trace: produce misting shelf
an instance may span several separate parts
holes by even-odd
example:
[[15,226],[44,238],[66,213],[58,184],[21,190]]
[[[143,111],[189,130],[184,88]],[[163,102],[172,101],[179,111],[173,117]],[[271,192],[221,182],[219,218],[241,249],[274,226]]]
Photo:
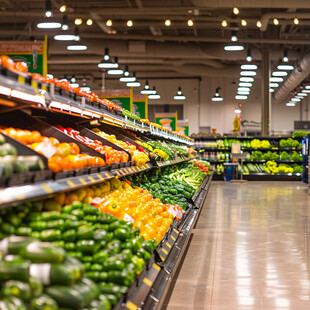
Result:
[[[265,148],[246,148],[242,147],[241,149],[244,151],[267,151],[294,151],[301,152],[302,150],[301,148],[287,147],[282,147],[284,148],[279,147]],[[211,147],[195,146],[195,149],[199,150],[203,150],[207,152],[230,152],[231,150],[231,148],[215,148]]]
[[148,267],[142,280],[134,289],[129,289],[130,293],[126,297],[125,303],[124,303],[113,310],[126,309],[130,310],[135,309],[160,309],[164,302],[171,284],[175,279],[179,265],[189,242],[192,230],[198,220],[202,206],[206,198],[212,180],[213,174],[207,175],[194,196],[196,203],[179,222],[174,221],[174,224],[158,246],[156,251],[155,260],[152,265]]

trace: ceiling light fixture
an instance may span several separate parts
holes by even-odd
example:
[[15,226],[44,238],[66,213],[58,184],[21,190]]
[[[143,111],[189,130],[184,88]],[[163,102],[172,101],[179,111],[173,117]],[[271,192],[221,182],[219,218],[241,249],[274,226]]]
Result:
[[243,64],[245,65],[241,65],[241,70],[255,70],[257,69],[257,65],[253,64]]
[[52,16],[52,7],[51,0],[46,0],[45,7],[45,16],[49,18],[50,17]]
[[132,27],[133,25],[133,21],[132,20],[128,20],[127,23],[127,27]]
[[57,22],[42,22],[37,24],[37,28],[42,29],[54,29],[61,28],[61,23]]
[[247,55],[246,60],[247,62],[251,62],[252,61],[251,50],[249,47],[247,50]]
[[250,95],[250,92],[248,91],[238,91],[237,94],[240,95]]
[[296,95],[300,96],[304,96],[304,97],[308,96],[307,93],[306,93],[301,92]]
[[176,100],[185,100],[186,98],[186,96],[184,96],[181,90],[181,87],[179,87],[177,93],[178,94],[173,97],[175,101]]
[[224,27],[224,28],[228,26],[228,24],[226,20],[224,20],[226,19],[222,20],[222,27]]
[[121,69],[109,69],[107,72],[107,74],[112,75],[121,75],[125,72]]
[[293,102],[289,102],[285,104],[287,105],[285,106],[294,107],[297,105]]
[[124,76],[127,77],[131,74],[130,73],[127,65],[126,65],[124,73]]
[[237,42],[238,41],[237,32],[236,31],[232,31],[231,34],[231,41],[233,42]]
[[283,57],[282,61],[287,63],[289,61],[288,54],[288,50],[286,49],[284,49],[283,53]]
[[237,108],[233,111],[237,114],[240,114],[241,113],[241,109]]
[[239,85],[241,87],[252,87],[252,83],[246,82],[240,82]]
[[135,82],[136,80],[135,74],[132,75],[134,76],[124,76],[119,79],[121,83],[122,82]]
[[239,9],[236,7],[233,8],[233,13],[236,15],[240,14],[239,13]]
[[247,23],[245,19],[242,19],[241,21],[241,25],[245,27],[246,25],[247,27]]
[[279,25],[279,20],[276,18],[274,18],[273,21],[274,25],[277,25],[275,26]]
[[244,46],[240,45],[226,45],[224,48],[225,51],[240,51],[244,50]]
[[71,35],[64,34],[66,35],[55,35],[54,38],[55,40],[64,41],[75,41],[77,40],[77,36],[75,35],[69,34]]
[[75,83],[76,81],[76,79],[73,75],[71,79],[70,78],[71,83]]
[[262,24],[260,20],[258,20],[256,24],[257,27],[260,28],[262,27]]
[[125,85],[128,87],[140,87],[141,86],[140,82],[136,81],[132,82],[129,82]]
[[270,88],[269,91],[271,93],[276,91],[272,88]]
[[111,27],[113,23],[112,24],[112,19],[111,21],[110,19],[106,21],[106,26]]
[[90,19],[87,19],[86,23],[89,27],[90,26],[93,24],[93,20],[89,18]]
[[218,102],[219,101],[223,101],[223,97],[220,96],[219,92],[221,89],[219,86],[216,90],[215,94],[212,98],[211,100],[214,101]]
[[157,94],[155,86],[153,88],[153,93],[149,95],[148,96],[149,99],[159,99],[162,97],[158,94]]
[[282,82],[285,80],[281,77],[270,77],[269,81],[272,82]]
[[249,87],[240,87],[239,86],[238,91],[248,91],[249,93],[250,89]]
[[235,99],[240,100],[244,100],[248,99],[248,96],[244,95],[237,95],[236,94]]
[[299,24],[299,20],[296,16],[294,19],[294,24],[297,25]]
[[165,26],[169,27],[170,25],[171,27],[171,20],[170,19],[166,19],[165,22]]
[[190,27],[192,27],[194,24],[193,20],[189,19],[187,22],[187,25]]
[[148,82],[149,81],[146,81],[144,89],[139,92],[142,94],[149,94],[147,95],[152,94],[156,94],[156,90],[155,89],[151,90],[153,89],[150,89]]
[[286,70],[291,71],[289,70],[294,70],[294,66],[290,65],[286,65],[282,64],[281,66],[281,64],[277,66],[277,69],[280,70]]
[[302,90],[303,93],[310,93],[310,90]]
[[274,71],[272,74],[272,76],[281,77],[286,76],[289,74],[285,71]]
[[254,82],[254,78],[252,77],[241,77],[238,79],[242,82]]
[[279,84],[277,83],[270,83],[269,86],[272,87],[279,87]]
[[310,85],[306,85],[305,88],[305,89],[309,90],[310,89]]
[[242,76],[256,76],[256,72],[254,71],[241,71],[240,74]]
[[68,22],[68,17],[67,15],[63,15],[62,20],[62,30],[66,31],[67,30],[69,29]]
[[76,18],[74,22],[76,26],[77,25],[81,25],[83,21],[82,20],[81,18]]
[[61,14],[62,13],[66,12],[67,7],[65,6],[67,5],[62,5],[59,10],[60,10]]
[[87,50],[87,46],[82,44],[71,44],[73,45],[68,45],[67,48],[67,50],[74,51],[82,51]]
[[99,68],[102,69],[117,69],[119,65],[118,66],[117,57],[115,57],[115,62],[109,61],[105,59],[102,60],[98,65]]
[[300,102],[301,100],[301,99],[294,97],[296,98],[291,98],[291,101],[296,102]]
[[109,48],[105,48],[105,52],[104,59],[106,61],[110,59],[109,52]]

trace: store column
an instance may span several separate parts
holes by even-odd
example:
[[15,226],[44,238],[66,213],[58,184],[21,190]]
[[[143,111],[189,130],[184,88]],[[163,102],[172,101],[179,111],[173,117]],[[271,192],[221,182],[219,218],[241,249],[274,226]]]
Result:
[[269,87],[270,69],[270,62],[269,45],[265,44],[263,44],[262,53],[262,67],[261,82],[262,88],[261,86],[262,92],[261,97],[262,103],[261,101],[262,115],[261,113],[262,121],[262,135],[267,137],[270,133],[271,108],[271,95],[269,91],[270,85]]

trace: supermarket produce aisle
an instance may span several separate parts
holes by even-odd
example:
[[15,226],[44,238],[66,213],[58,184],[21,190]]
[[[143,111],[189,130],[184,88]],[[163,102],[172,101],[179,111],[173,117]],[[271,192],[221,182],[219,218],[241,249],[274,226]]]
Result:
[[307,193],[307,187],[299,182],[249,182],[245,184],[233,184],[221,182],[213,182],[195,229],[192,240],[166,309],[171,310],[175,309],[232,310],[296,310],[310,309],[310,287],[309,283],[310,275],[310,243],[309,238],[310,210]]

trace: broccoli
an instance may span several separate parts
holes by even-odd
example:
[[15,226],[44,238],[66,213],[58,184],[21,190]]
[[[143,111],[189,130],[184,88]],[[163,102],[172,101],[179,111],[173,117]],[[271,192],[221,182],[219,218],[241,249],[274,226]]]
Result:
[[280,153],[280,159],[283,160],[289,160],[290,158],[289,154],[285,151],[284,151]]

